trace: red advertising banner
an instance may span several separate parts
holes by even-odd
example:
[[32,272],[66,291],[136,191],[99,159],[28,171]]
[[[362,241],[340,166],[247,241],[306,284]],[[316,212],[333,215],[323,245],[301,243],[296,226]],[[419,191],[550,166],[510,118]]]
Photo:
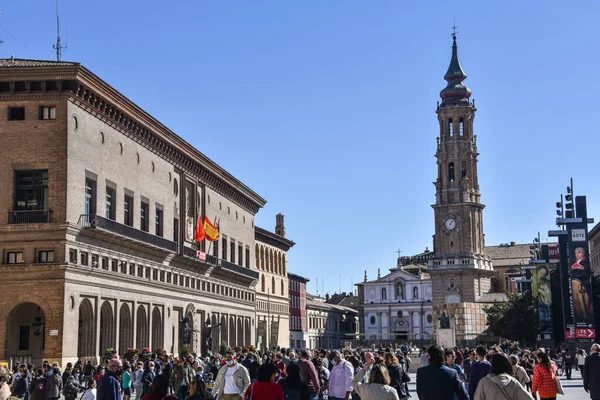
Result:
[[591,329],[587,328],[586,329],[578,328],[576,330],[576,338],[591,339],[595,339],[596,336],[595,329]]
[[569,329],[568,329],[566,330],[565,331],[565,339],[567,340],[571,340],[576,338],[575,333],[575,332]]

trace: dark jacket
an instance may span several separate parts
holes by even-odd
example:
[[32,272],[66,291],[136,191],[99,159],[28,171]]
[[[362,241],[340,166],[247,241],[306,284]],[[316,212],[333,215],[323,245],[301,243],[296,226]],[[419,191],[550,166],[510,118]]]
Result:
[[46,378],[46,393],[45,398],[48,399],[58,398],[61,396],[62,386],[62,377],[55,374],[52,374]]
[[[44,400],[45,398],[45,380],[46,378],[42,376],[38,377],[36,377],[32,378],[32,379],[29,386],[29,400]],[[43,382],[42,385],[43,383],[44,391],[40,389],[41,385],[38,385],[38,382]]]
[[469,397],[473,398],[479,382],[483,377],[487,376],[491,368],[491,364],[487,361],[477,361],[471,364],[469,379]]
[[595,399],[600,398],[600,353],[593,353],[585,359],[585,363],[583,373],[583,383],[584,389],[590,393],[590,398]]
[[119,381],[115,374],[111,371],[107,371],[103,376],[100,381],[98,385],[97,392],[97,400],[120,400],[120,386]]
[[[279,383],[282,387],[284,392],[285,397],[291,396],[293,392],[299,392],[301,400],[310,400],[311,397],[309,391],[308,387],[305,382],[300,382],[292,383],[287,378],[279,381]],[[292,398],[297,398],[296,396]]]
[[456,393],[459,400],[468,400],[469,398],[459,377],[457,372],[454,370],[439,364],[433,364],[417,369],[417,378],[416,387],[419,400],[453,400]]

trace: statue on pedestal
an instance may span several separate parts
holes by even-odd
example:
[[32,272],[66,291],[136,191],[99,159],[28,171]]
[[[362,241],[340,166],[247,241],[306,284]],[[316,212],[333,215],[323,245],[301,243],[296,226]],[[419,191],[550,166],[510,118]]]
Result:
[[209,317],[207,318],[202,331],[202,335],[204,340],[204,345],[202,353],[204,357],[210,357],[212,354],[212,344],[213,346],[212,332],[213,328],[218,328],[222,323],[216,324],[218,325],[213,326]]
[[451,328],[450,323],[450,319],[448,315],[444,311],[439,319],[440,325],[440,329],[449,329]]

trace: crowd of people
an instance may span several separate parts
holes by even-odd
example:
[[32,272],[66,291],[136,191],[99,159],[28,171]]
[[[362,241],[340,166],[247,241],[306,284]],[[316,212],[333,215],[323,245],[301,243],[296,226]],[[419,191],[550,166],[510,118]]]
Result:
[[[229,351],[225,354],[202,358],[190,353],[179,357],[153,355],[145,360],[122,360],[116,355],[95,366],[89,362],[68,363],[64,370],[45,361],[40,368],[24,364],[16,365],[11,372],[0,366],[0,400],[57,400],[62,396],[67,400],[286,400],[406,400],[412,397],[407,386],[411,379],[408,372],[412,362],[406,346],[399,348],[324,350],[317,351],[284,349],[269,351]],[[417,362],[416,392],[419,400],[489,400],[554,399],[563,390],[556,377],[560,368],[570,380],[572,367],[582,370],[585,390],[589,392],[592,399],[600,399],[600,345],[594,344],[588,357],[582,349],[571,352],[566,349],[554,353],[548,349],[539,349],[532,354],[531,350],[497,346],[487,348],[480,346],[474,349],[446,349],[436,346],[422,349]]]

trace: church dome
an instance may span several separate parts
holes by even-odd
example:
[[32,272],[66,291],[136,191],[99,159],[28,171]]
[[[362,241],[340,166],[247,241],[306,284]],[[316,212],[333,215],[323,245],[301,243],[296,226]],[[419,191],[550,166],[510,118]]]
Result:
[[444,78],[447,82],[447,86],[439,93],[442,99],[442,106],[447,105],[469,104],[469,99],[472,93],[472,92],[463,82],[467,77],[467,76],[462,68],[458,55],[457,47],[456,36],[453,36],[452,57],[447,71]]

